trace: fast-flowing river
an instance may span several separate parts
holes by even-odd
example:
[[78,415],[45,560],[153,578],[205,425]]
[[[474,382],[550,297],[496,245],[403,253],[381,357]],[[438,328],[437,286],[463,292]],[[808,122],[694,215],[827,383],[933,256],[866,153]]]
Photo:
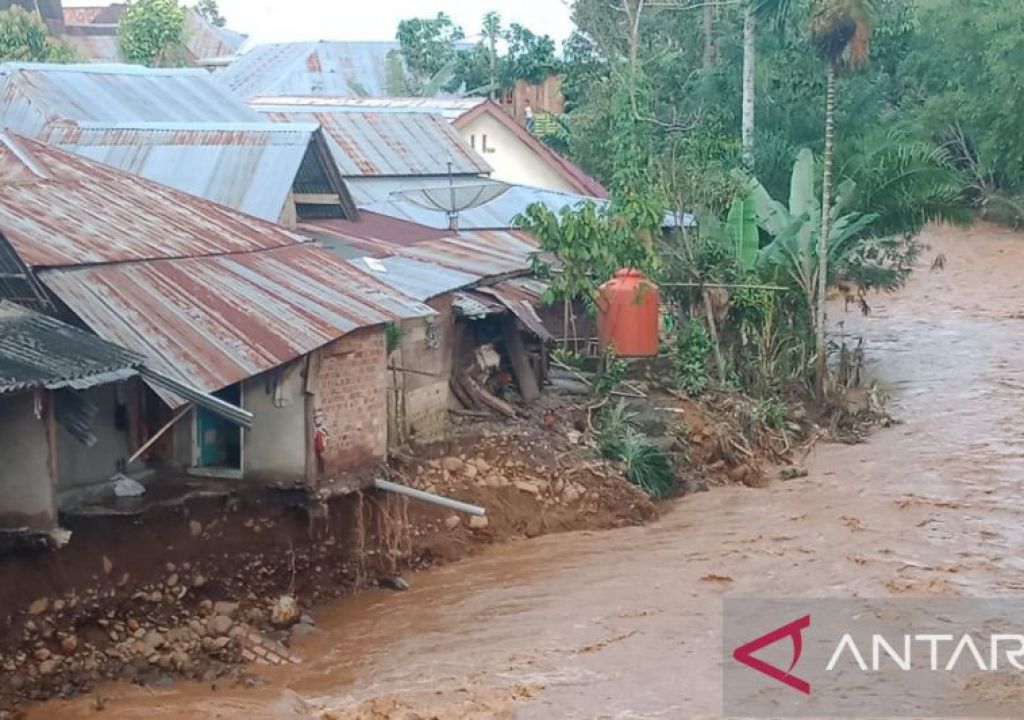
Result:
[[[934,229],[924,235],[931,248],[908,287],[894,296],[873,298],[870,317],[836,309],[831,320],[866,336],[870,371],[892,394],[891,410],[903,422],[856,446],[819,445],[807,461],[810,476],[758,490],[730,486],[679,499],[655,524],[606,532],[562,534],[497,546],[476,557],[412,577],[407,593],[370,592],[318,611],[318,634],[300,641],[303,665],[259,671],[267,683],[251,689],[180,684],[162,692],[120,685],[101,688],[107,710],[97,715],[94,697],[47,703],[29,713],[34,720],[110,717],[126,720],[341,718],[710,718],[721,714],[721,599],[727,594],[768,597],[1005,596],[1024,590],[1024,236],[986,224],[969,231]],[[933,257],[945,254],[945,270],[930,271]]]

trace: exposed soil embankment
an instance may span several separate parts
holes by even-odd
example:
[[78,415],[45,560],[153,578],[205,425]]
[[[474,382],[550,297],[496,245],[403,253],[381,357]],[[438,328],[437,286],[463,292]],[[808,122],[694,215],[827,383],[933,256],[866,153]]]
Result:
[[305,611],[318,604],[380,582],[401,587],[400,573],[458,559],[489,543],[565,530],[606,528],[642,522],[654,516],[656,510],[646,496],[572,434],[573,415],[541,410],[522,422],[475,424],[461,429],[453,441],[395,457],[390,479],[486,507],[486,518],[474,518],[374,490],[343,495],[310,507],[303,494],[275,491],[199,494],[178,502],[164,502],[140,513],[69,518],[72,542],[60,551],[10,555],[0,560],[0,605],[4,627],[0,644],[0,710],[23,702],[76,694],[102,679],[121,679],[160,686],[182,677],[211,681],[224,675],[244,681],[243,661],[288,663],[291,634],[306,632],[311,621]]

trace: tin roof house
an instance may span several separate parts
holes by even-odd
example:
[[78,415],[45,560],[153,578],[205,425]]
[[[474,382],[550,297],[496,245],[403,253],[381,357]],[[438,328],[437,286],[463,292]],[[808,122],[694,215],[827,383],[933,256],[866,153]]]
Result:
[[[283,227],[12,133],[0,134],[0,259],[7,263],[0,292],[31,303],[143,358],[144,364],[171,382],[157,382],[145,372],[122,393],[94,398],[109,431],[120,436],[124,451],[107,455],[107,465],[141,447],[156,428],[174,428],[142,460],[188,473],[312,487],[341,478],[349,470],[381,460],[386,449],[385,323],[431,317],[435,312]],[[195,403],[185,390],[186,384],[253,413],[251,430],[245,431]],[[81,476],[68,481],[75,488],[101,482],[122,468],[74,464]],[[322,436],[315,453],[312,437]]]
[[59,65],[11,63],[0,66],[0,85],[6,101],[0,107],[0,126],[89,158],[264,219],[290,225],[307,218],[354,218],[357,210],[331,158],[326,139],[315,123],[293,124],[272,123],[240,101],[203,70],[146,68],[124,65]]

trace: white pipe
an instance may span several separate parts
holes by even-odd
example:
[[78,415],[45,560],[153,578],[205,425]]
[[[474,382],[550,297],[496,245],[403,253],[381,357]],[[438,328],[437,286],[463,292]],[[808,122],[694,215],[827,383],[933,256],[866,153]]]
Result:
[[482,507],[462,502],[381,479],[374,479],[374,487],[380,490],[396,493],[453,510],[471,515],[482,516],[486,515],[486,510]]

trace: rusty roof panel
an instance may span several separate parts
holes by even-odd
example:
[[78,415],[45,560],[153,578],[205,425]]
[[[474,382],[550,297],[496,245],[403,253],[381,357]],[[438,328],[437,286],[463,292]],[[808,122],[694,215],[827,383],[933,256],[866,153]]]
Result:
[[317,127],[311,124],[284,125],[265,123],[129,123],[110,125],[95,123],[62,124],[50,128],[41,139],[80,155],[267,220],[276,221],[281,215],[304,157]]
[[275,95],[385,96],[390,94],[388,86],[389,65],[401,61],[399,42],[347,42],[321,41],[266,44],[257,46],[244,53],[229,66],[217,74],[217,78],[240,97],[247,99],[258,96]]
[[402,318],[430,316],[432,309],[400,294],[323,249],[308,243],[268,251],[209,257],[138,262],[41,272],[42,281],[99,336],[143,354],[149,367],[205,391],[213,391],[281,365],[314,350],[354,330]]
[[499,276],[521,274],[530,270],[532,255],[538,251],[532,239],[523,233],[511,231],[479,231],[475,232],[464,232],[439,240],[428,241],[396,249],[396,254],[490,278]]
[[0,230],[25,263],[31,266],[58,266],[243,252],[295,244],[299,237],[275,225],[185,193],[9,133],[0,133],[0,168],[25,168],[19,177],[6,172],[0,182]]
[[336,161],[344,177],[404,177],[448,175],[448,161],[452,161],[452,173],[460,175],[475,175],[491,173],[490,167],[442,116],[429,113],[414,113],[368,112],[358,109],[338,107],[312,112],[301,110],[285,112],[267,112],[264,116],[279,122],[319,122],[327,136]]

